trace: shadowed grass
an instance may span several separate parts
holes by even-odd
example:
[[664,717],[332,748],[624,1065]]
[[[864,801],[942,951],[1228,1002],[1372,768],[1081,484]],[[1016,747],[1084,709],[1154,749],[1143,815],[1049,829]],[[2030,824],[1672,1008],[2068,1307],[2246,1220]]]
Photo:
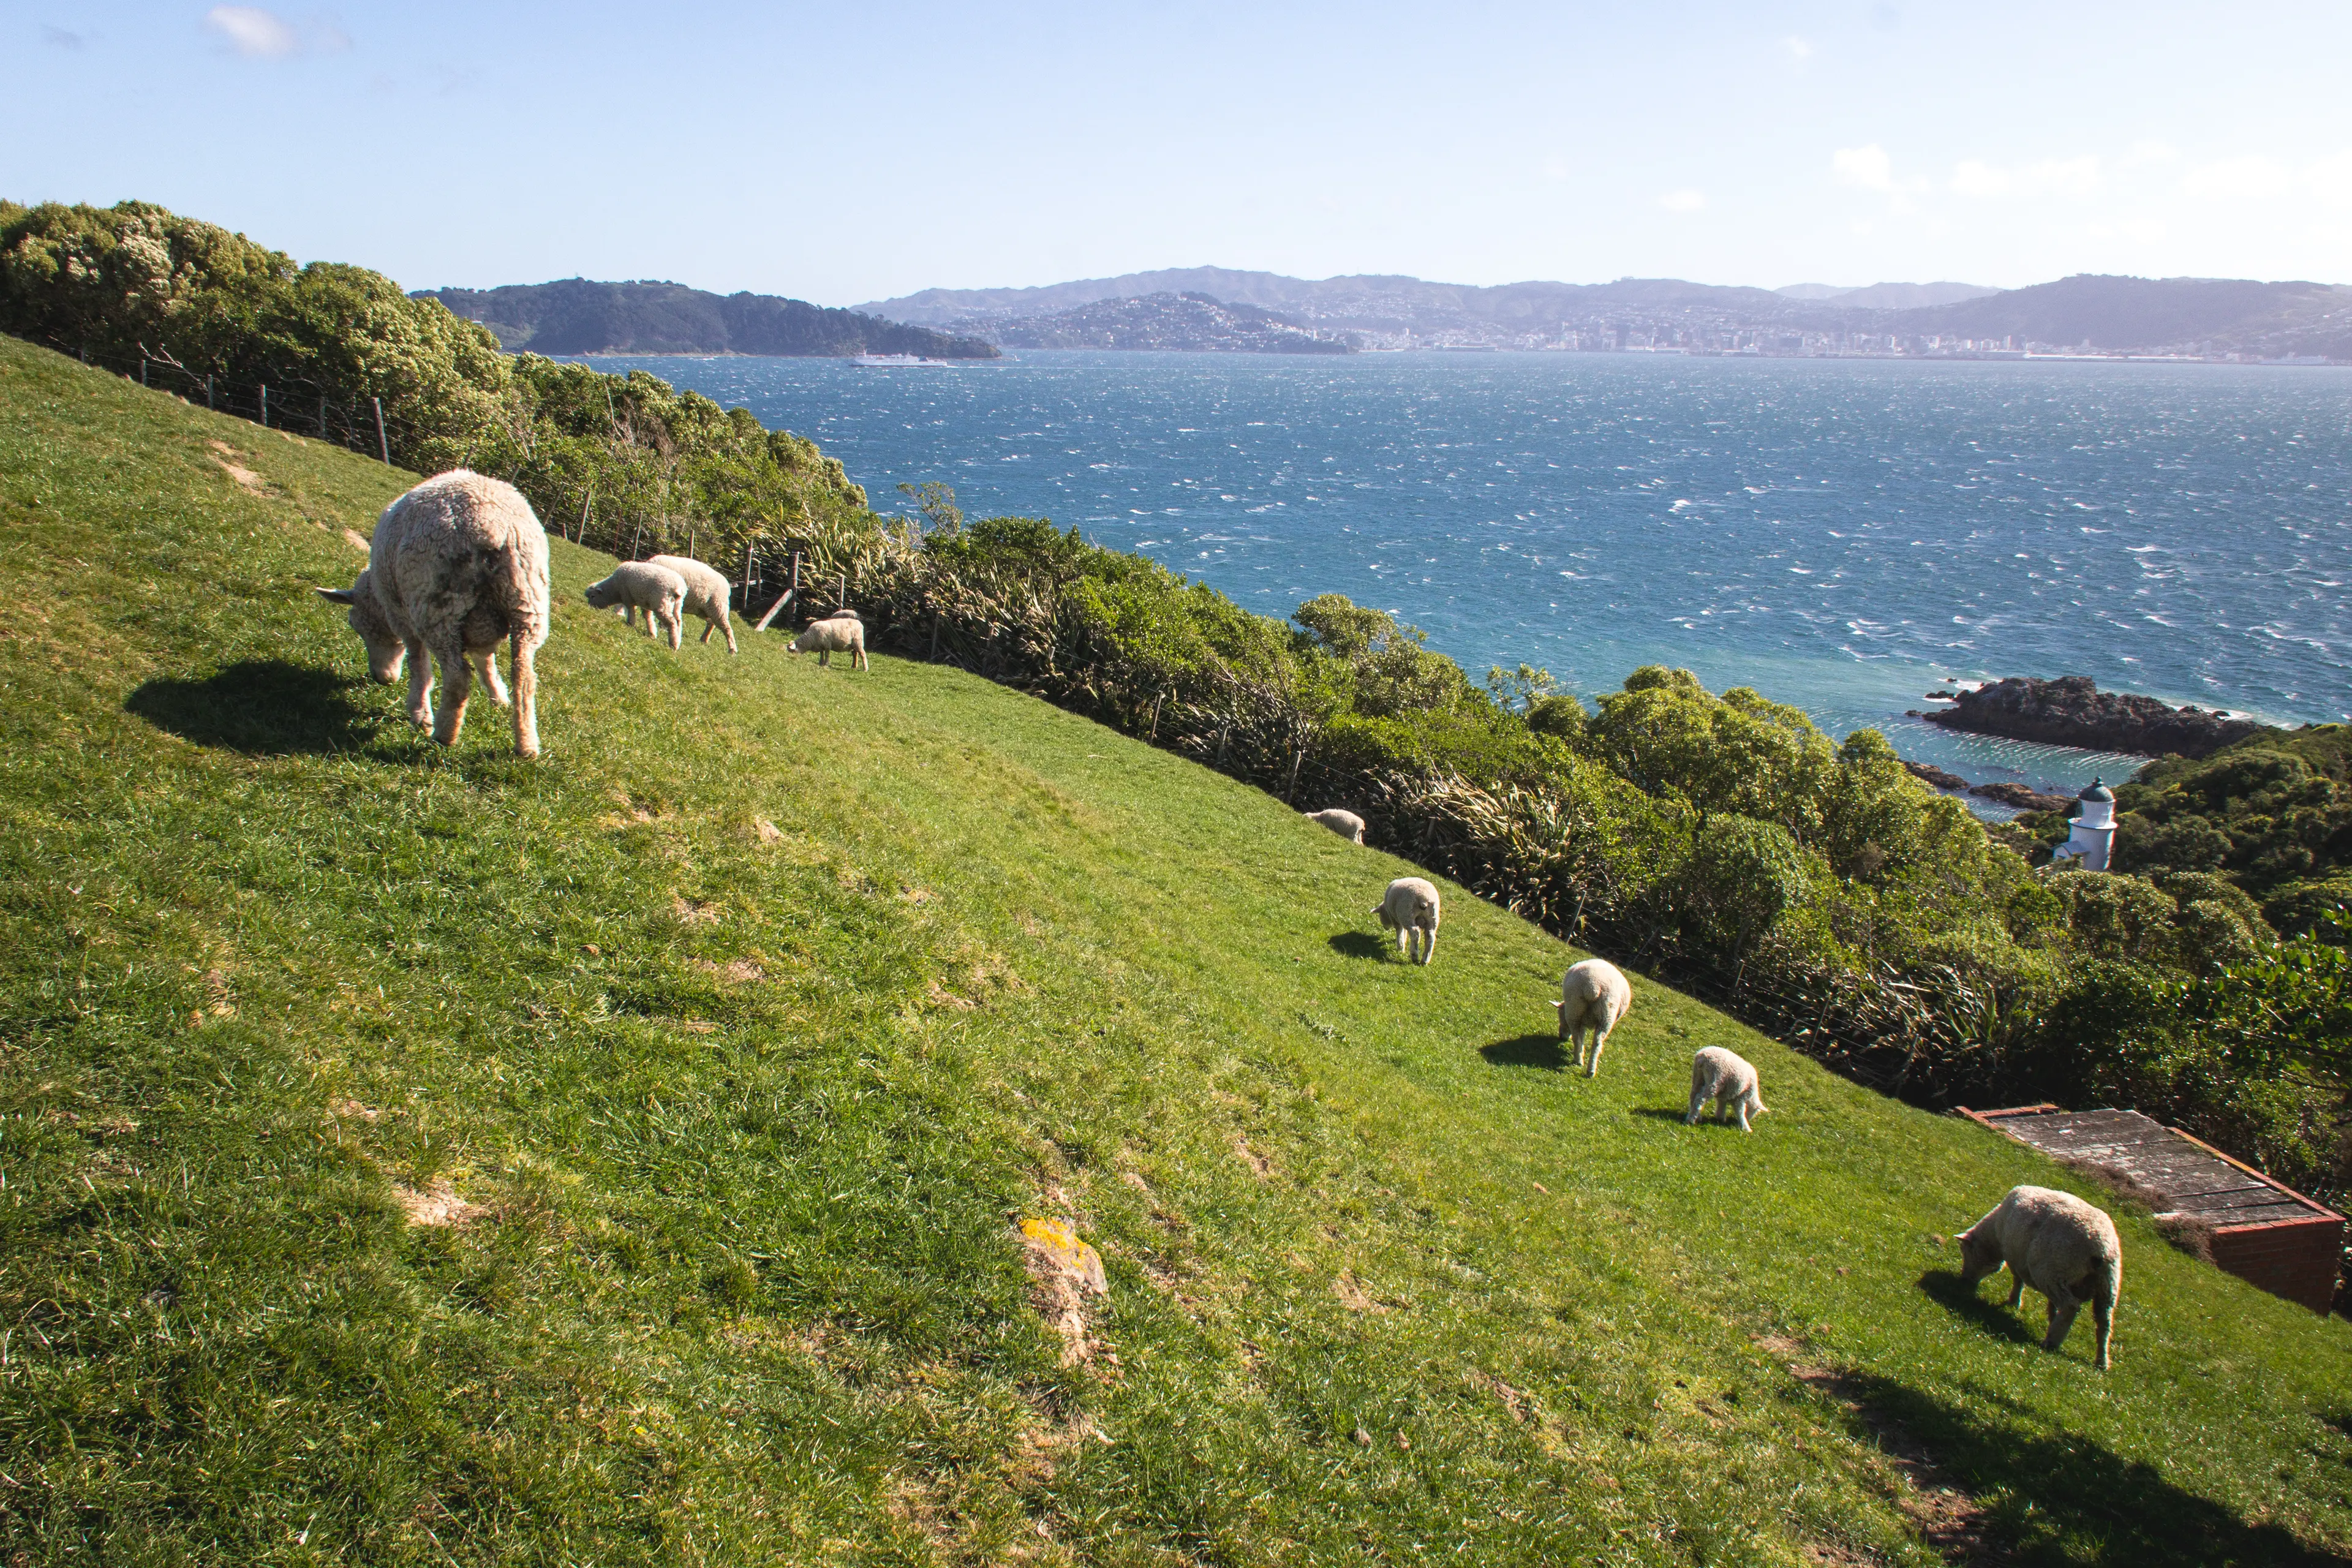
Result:
[[[1451,887],[1437,963],[1407,965],[1365,912],[1404,863],[1348,844],[1268,797],[960,672],[877,657],[869,674],[787,658],[773,636],[672,655],[578,602],[606,562],[558,543],[555,630],[541,658],[543,761],[516,762],[500,716],[480,705],[451,752],[411,731],[312,584],[348,582],[373,515],[405,481],[375,464],[219,418],[0,340],[0,1552],[35,1563],[1548,1562],[1801,1563],[1812,1547],[1927,1563],[1871,1426],[1787,1369],[1842,1367],[1969,1481],[2024,1562],[2271,1562],[2352,1543],[2345,1331],[2171,1251],[2131,1212],[2114,1372],[2091,1371],[2086,1331],[2053,1357],[2006,1331],[2007,1309],[1955,1293],[1949,1237],[2021,1179],[2084,1191],[2078,1178],[1979,1128],[1884,1101],[1641,978],[1597,1080],[1561,1068],[1550,1006],[1571,950]],[[1034,1309],[1010,1220],[1062,1215],[1103,1250],[1111,1284],[1073,1348]],[[1759,1063],[1772,1110],[1753,1133],[1679,1124],[1691,1051],[1718,1041]],[[477,1211],[459,1227],[409,1225],[402,1203],[445,1187]],[[257,494],[226,475],[208,440],[266,481]]]

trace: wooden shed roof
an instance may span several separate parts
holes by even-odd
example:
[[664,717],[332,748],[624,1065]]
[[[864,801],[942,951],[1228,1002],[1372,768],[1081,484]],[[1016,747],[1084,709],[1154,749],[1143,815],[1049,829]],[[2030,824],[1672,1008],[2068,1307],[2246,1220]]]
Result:
[[2341,1216],[2209,1147],[2137,1111],[2112,1110],[2069,1111],[2038,1106],[1965,1114],[2063,1161],[2104,1168],[2162,1199],[2164,1207],[2220,1227],[2303,1221],[2340,1222]]

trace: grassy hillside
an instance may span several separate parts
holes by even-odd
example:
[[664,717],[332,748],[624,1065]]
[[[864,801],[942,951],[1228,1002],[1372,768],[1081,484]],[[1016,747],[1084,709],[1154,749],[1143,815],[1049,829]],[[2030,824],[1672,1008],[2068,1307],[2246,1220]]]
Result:
[[[2032,1345],[2037,1321],[1958,1290],[1949,1239],[2019,1180],[2085,1187],[1992,1133],[1877,1099],[1683,998],[1645,983],[1597,1081],[1561,1072],[1548,1002],[1572,952],[1519,920],[1455,894],[1433,968],[1398,963],[1365,913],[1402,863],[1349,845],[1234,783],[956,671],[877,658],[869,675],[786,658],[774,637],[671,655],[578,603],[604,559],[558,543],[556,626],[540,663],[544,761],[520,764],[492,709],[446,753],[410,731],[312,584],[348,582],[373,513],[409,477],[221,417],[0,339],[0,1555],[14,1563],[478,1563],[1520,1562],[1930,1563],[1981,1537],[2032,1563],[2296,1562],[2352,1548],[2352,1367],[2345,1331],[2167,1249],[2143,1216],[2118,1213],[2128,1260],[2112,1373],[2090,1369],[2087,1322],[2056,1358]],[[1058,1326],[1042,1315],[1011,1222],[1066,1217],[1108,1259],[1108,1293]],[[1770,1111],[1753,1136],[1679,1122],[1690,1051],[1714,1041],[1759,1061]]]

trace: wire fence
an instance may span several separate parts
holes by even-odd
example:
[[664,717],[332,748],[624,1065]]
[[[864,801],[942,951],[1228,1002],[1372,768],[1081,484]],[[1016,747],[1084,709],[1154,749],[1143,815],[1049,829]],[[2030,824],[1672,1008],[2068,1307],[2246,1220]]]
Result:
[[124,356],[93,353],[86,347],[68,351],[84,363],[113,373],[198,406],[284,432],[335,445],[393,464],[394,450],[414,447],[418,433],[385,412],[380,396],[360,396],[295,372],[239,376],[195,369],[173,359],[151,355]]

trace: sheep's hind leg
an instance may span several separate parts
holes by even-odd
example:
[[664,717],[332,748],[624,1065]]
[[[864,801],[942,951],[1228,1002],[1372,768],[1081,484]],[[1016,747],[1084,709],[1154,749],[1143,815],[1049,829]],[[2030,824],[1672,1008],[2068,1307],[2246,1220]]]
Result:
[[473,678],[472,668],[460,649],[451,648],[437,656],[441,669],[441,704],[433,730],[436,742],[446,746],[454,745],[460,733]]
[[2007,1306],[2013,1310],[2021,1307],[2025,1286],[2022,1276],[2013,1267],[2011,1270],[2012,1287],[2007,1300]]
[[1704,1106],[1709,1097],[1704,1089],[1694,1089],[1690,1097],[1685,1121],[1685,1126],[1695,1126],[1699,1122]]
[[1420,931],[1421,942],[1419,963],[1424,965],[1428,964],[1433,958],[1436,932],[1433,928],[1424,928]]
[[1597,1077],[1602,1051],[1605,1047],[1607,1034],[1603,1029],[1594,1028],[1592,1032],[1591,1060],[1585,1075],[1589,1078]]
[[514,679],[512,711],[517,755],[527,759],[538,756],[540,749],[535,710],[535,644],[518,634],[510,638],[510,664]]
[[496,649],[494,647],[476,654],[470,652],[467,657],[494,702],[502,707],[510,705],[510,693],[499,675],[496,666]]
[[1748,1100],[1743,1096],[1737,1103],[1738,1123],[1743,1132],[1750,1131]]
[[404,658],[408,679],[408,690],[405,710],[410,721],[421,729],[431,730],[435,719],[431,693],[433,672],[430,656],[421,641],[405,644]]

